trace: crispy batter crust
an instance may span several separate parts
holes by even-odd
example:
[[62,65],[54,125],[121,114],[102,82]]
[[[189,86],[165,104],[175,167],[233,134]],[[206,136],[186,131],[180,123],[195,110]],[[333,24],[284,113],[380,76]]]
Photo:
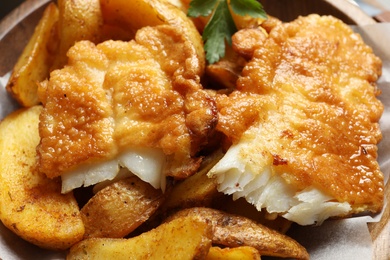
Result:
[[196,53],[178,29],[164,25],[155,27],[146,27],[138,32],[135,40],[129,42],[109,41],[96,45],[86,41],[79,42],[68,51],[69,61],[65,68],[53,72],[49,80],[40,84],[40,99],[44,106],[40,121],[40,130],[41,142],[38,148],[40,170],[50,177],[55,177],[82,164],[110,159],[129,147],[146,147],[161,148],[168,157],[170,162],[165,169],[166,174],[179,178],[184,178],[194,173],[200,164],[200,159],[195,156],[216,126],[217,112],[214,99],[210,98],[199,83],[200,77],[199,61],[196,57]]
[[375,83],[381,73],[381,61],[363,41],[361,37],[340,21],[332,17],[313,15],[285,24],[279,24],[270,30],[268,38],[261,45],[253,43],[253,50],[237,41],[246,37],[263,31],[241,31],[233,39],[235,49],[245,55],[253,52],[253,57],[243,70],[242,75],[237,84],[237,90],[229,96],[220,96],[217,103],[220,114],[220,120],[217,127],[234,143],[241,139],[249,141],[254,139],[258,143],[256,152],[264,155],[263,166],[271,165],[273,171],[281,175],[287,182],[301,189],[313,186],[329,194],[341,202],[350,202],[354,212],[359,212],[364,210],[379,211],[383,204],[383,176],[377,162],[377,144],[381,138],[378,122],[383,110],[383,105],[376,97],[379,93]]

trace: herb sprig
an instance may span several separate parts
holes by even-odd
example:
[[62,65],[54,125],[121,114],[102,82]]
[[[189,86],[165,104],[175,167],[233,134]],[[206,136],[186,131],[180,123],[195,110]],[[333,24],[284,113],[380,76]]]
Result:
[[209,63],[212,64],[220,60],[225,54],[225,41],[231,45],[231,39],[233,34],[238,31],[235,24],[231,12],[230,14],[229,3],[232,10],[235,14],[242,16],[250,16],[254,18],[261,18],[266,19],[267,17],[262,5],[258,1],[254,0],[192,0],[188,12],[188,16],[192,17],[207,16],[212,15],[204,29],[202,37],[205,43],[204,47],[206,54],[206,58]]

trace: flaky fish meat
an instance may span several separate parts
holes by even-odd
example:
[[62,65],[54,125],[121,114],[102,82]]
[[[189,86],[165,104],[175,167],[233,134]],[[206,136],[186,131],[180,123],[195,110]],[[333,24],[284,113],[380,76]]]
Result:
[[352,29],[334,17],[313,14],[288,23],[275,23],[274,27],[270,28],[266,37],[256,37],[264,32],[257,29],[240,30],[233,38],[233,48],[249,60],[237,82],[236,89],[229,95],[219,95],[216,100],[220,116],[217,129],[225,134],[231,145],[224,156],[207,174],[217,179],[219,191],[232,195],[234,199],[243,197],[259,210],[264,209],[271,213],[276,213],[302,225],[319,224],[329,217],[344,216],[362,212],[379,212],[383,205],[383,176],[377,161],[377,145],[382,136],[378,123],[383,111],[383,106],[377,97],[380,93],[375,84],[381,74],[381,61]]
[[64,193],[81,186],[86,186],[114,178],[121,167],[126,167],[133,173],[156,188],[164,188],[165,175],[181,179],[193,174],[200,165],[201,159],[197,154],[214,130],[217,120],[217,112],[215,102],[202,88],[200,82],[202,61],[199,60],[193,47],[177,28],[166,25],[145,28],[139,30],[134,40],[127,42],[110,40],[96,45],[87,41],[78,42],[68,52],[68,64],[63,68],[52,72],[49,79],[39,84],[39,97],[44,107],[40,117],[39,131],[41,140],[37,149],[39,170],[51,178],[61,176],[63,183],[62,189]]

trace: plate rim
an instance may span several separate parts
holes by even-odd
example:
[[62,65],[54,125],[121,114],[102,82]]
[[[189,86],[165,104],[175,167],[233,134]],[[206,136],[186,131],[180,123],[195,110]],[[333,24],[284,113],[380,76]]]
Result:
[[[51,2],[57,2],[52,0],[29,0],[24,2],[12,11],[1,20],[0,21],[0,41],[24,19],[43,6]],[[384,211],[387,218],[383,216],[381,222],[371,223],[368,225],[371,226],[370,231],[373,243],[373,256],[374,258],[390,252],[389,248],[386,252],[386,248],[389,244],[389,237],[386,238],[386,230],[390,230],[390,221],[389,223],[390,208],[389,204],[390,200],[390,179],[386,185],[385,191],[388,204],[385,207]],[[342,9],[348,17],[349,17],[359,25],[375,24],[377,22],[358,7],[348,1],[342,0],[321,0],[328,3],[338,9]]]

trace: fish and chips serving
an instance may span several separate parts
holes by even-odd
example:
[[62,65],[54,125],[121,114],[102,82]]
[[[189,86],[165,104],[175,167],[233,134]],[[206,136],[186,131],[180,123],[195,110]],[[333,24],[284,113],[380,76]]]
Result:
[[5,117],[0,124],[0,219],[7,228],[28,242],[48,250],[66,250],[68,259],[259,259],[263,256],[300,259],[310,259],[307,249],[286,234],[292,223],[303,226],[320,225],[329,218],[347,218],[358,214],[379,213],[384,205],[384,177],[377,160],[377,146],[383,136],[378,124],[385,107],[378,99],[380,92],[376,84],[382,72],[382,62],[356,32],[336,17],[313,14],[298,17],[292,22],[283,22],[267,13],[257,1],[88,0],[60,0],[48,4],[29,42],[15,65],[7,85],[8,92],[23,107]]

